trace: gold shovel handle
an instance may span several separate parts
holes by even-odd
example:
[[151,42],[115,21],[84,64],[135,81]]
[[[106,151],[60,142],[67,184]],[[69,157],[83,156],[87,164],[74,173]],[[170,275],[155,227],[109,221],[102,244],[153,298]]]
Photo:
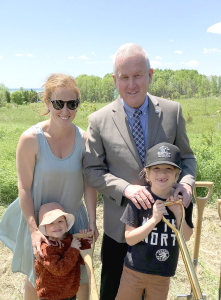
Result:
[[[207,201],[210,197],[212,193],[213,183],[214,182],[200,181],[196,181],[194,186],[193,193],[194,197],[196,201],[199,199]],[[207,197],[197,197],[196,188],[198,187],[204,187],[208,188],[208,192],[206,196]]]
[[[194,245],[193,256],[195,267],[195,272],[199,255],[200,240],[201,236],[202,222],[203,214],[205,206],[208,200],[212,193],[213,186],[213,182],[201,181],[196,181],[195,184],[193,191],[193,194],[196,201],[197,207],[197,215],[195,229]],[[197,195],[196,188],[198,187],[205,187],[209,189],[207,194],[206,197],[198,197]]]
[[170,222],[169,223],[163,215],[163,218],[164,222],[175,232],[180,249],[186,269],[191,285],[193,293],[194,296],[196,300],[203,300],[203,298],[200,286],[191,260],[182,232],[182,227],[185,217],[185,211],[182,202],[181,198],[178,202],[166,201],[163,205],[168,206],[178,204],[181,206],[183,212],[180,227],[179,229],[175,228]]
[[88,232],[85,234],[78,233],[72,234],[73,237],[78,238],[83,238],[92,237],[92,232],[90,232],[92,231]]

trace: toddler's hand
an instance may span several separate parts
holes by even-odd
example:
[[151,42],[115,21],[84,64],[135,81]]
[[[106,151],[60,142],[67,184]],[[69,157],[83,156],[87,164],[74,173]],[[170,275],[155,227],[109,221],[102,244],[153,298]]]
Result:
[[81,241],[80,243],[79,239],[75,238],[73,238],[71,244],[71,246],[69,246],[75,248],[79,250],[81,246]]
[[[89,244],[92,244],[93,240],[92,235],[91,237],[87,237],[83,239],[86,240],[87,240]],[[81,230],[79,230],[79,233],[84,234],[85,234],[91,230],[85,229]]]
[[163,216],[163,214],[167,213],[166,212],[166,209],[164,205],[164,201],[160,200],[156,200],[155,204],[153,206],[153,216],[152,219],[153,217],[158,224],[161,220]]

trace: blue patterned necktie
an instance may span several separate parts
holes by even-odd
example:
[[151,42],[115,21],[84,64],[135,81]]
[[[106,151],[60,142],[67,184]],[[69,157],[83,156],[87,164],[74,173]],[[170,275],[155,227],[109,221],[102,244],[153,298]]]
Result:
[[144,166],[145,160],[145,144],[143,131],[142,126],[140,120],[140,116],[142,113],[142,111],[138,109],[136,109],[134,113],[133,112],[134,122],[132,132],[135,143],[142,163]]

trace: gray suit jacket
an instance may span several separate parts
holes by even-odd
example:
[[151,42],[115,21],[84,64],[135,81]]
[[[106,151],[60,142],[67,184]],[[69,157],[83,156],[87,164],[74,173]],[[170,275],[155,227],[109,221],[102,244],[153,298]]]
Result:
[[[133,138],[120,97],[118,97],[115,101],[89,116],[88,137],[84,162],[84,174],[86,182],[104,195],[104,230],[107,235],[118,242],[125,242],[124,234],[125,226],[120,220],[128,201],[125,197],[122,197],[125,187],[129,184],[133,184],[146,185],[145,180],[139,178],[139,174],[143,167],[138,153]],[[161,142],[166,142],[177,145],[181,152],[181,163],[182,171],[179,181],[188,183],[193,186],[195,179],[196,165],[196,161],[190,146],[185,127],[185,121],[182,115],[181,107],[179,103],[153,96],[148,94],[149,100],[147,149]]]

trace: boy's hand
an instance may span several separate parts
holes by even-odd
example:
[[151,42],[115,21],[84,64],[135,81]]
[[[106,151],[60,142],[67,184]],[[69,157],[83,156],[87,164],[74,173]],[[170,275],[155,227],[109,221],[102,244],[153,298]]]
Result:
[[82,243],[78,240],[80,239],[74,238],[73,237],[70,247],[76,248],[76,249],[80,250],[81,244]]
[[156,221],[156,224],[160,222],[163,216],[163,214],[167,213],[166,212],[166,209],[164,205],[164,201],[160,200],[156,200],[155,204],[153,206],[153,214],[152,218]]
[[176,205],[176,201],[174,201],[174,205],[171,205],[167,207],[172,211],[176,218],[177,224],[181,224],[180,223],[182,216],[182,210],[180,205],[179,204],[178,202]]

